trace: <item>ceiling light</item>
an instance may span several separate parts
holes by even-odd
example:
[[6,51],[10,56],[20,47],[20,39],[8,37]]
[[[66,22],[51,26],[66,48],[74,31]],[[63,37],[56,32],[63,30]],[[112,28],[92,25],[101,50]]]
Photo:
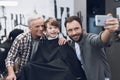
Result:
[[18,2],[16,1],[0,1],[0,6],[17,6],[18,4]]

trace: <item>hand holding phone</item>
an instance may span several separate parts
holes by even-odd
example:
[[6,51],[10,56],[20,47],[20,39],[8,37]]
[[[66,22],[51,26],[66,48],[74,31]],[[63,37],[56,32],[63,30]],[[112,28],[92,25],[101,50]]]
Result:
[[96,26],[105,26],[105,22],[107,19],[114,18],[112,16],[102,15],[96,15],[95,18],[95,22]]

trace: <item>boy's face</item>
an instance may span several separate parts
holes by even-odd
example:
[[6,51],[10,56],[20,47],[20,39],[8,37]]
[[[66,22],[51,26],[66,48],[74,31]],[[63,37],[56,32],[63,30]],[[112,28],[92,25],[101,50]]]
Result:
[[47,24],[46,31],[46,35],[49,37],[54,38],[58,35],[59,31],[59,28],[55,26],[53,26],[49,24]]

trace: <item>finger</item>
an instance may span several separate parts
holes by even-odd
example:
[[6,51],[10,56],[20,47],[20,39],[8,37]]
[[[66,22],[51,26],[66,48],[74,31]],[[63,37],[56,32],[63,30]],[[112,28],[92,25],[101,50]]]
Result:
[[62,42],[59,40],[58,44],[61,45],[62,45]]
[[118,19],[114,18],[110,19],[107,19],[105,22],[106,25],[112,25],[119,24],[119,23]]
[[65,39],[64,44],[66,44],[67,40],[66,41]]
[[107,16],[112,16],[112,14],[110,13],[108,13]]
[[16,77],[13,79],[16,80]]

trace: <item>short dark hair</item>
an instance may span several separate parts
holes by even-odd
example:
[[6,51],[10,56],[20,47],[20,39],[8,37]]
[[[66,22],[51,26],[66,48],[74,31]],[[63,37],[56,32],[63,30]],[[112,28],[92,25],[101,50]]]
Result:
[[77,16],[71,16],[66,19],[64,24],[66,28],[66,24],[75,20],[75,21],[79,22],[79,23],[82,27],[82,23],[81,18],[80,18]]
[[51,25],[59,28],[59,22],[54,18],[50,18],[52,17],[48,18],[45,22],[45,30],[47,28],[47,24],[50,24]]

